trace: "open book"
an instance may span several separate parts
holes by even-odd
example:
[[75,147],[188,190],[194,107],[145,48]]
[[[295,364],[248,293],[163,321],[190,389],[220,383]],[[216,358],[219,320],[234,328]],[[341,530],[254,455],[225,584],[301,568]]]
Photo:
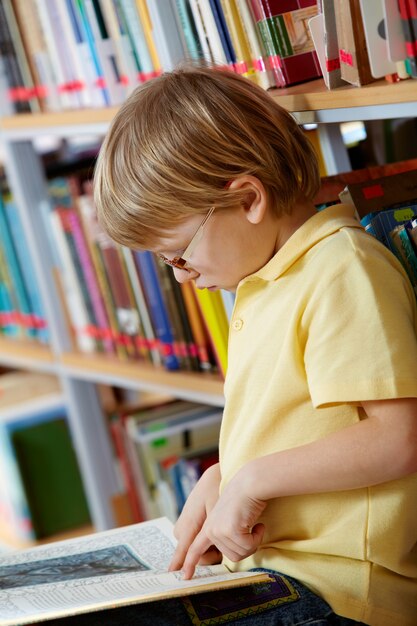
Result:
[[193,580],[182,580],[180,572],[167,572],[176,541],[173,535],[173,525],[166,517],[155,520],[54,543],[8,554],[0,558],[0,626],[12,626],[121,606],[222,588],[269,581],[268,574],[248,572],[231,573],[223,565],[209,566],[199,566]]

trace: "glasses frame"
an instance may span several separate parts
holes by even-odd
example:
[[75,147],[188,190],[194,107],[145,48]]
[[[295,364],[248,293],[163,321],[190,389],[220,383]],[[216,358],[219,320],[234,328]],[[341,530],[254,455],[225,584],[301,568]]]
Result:
[[158,254],[158,257],[166,264],[174,268],[189,271],[187,264],[196,247],[203,237],[204,228],[215,209],[214,205],[208,212],[197,229],[188,245],[181,255],[175,256],[173,259],[169,259],[162,254]]

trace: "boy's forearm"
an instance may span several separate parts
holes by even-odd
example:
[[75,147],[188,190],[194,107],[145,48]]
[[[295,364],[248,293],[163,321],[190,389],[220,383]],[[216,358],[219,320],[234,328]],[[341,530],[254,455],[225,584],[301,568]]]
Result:
[[392,428],[388,428],[386,423],[373,419],[366,419],[350,427],[312,443],[255,459],[242,468],[242,478],[246,483],[246,492],[261,500],[265,501],[276,497],[353,489],[369,486],[393,480],[417,471],[417,447],[416,417],[411,418],[392,423]]

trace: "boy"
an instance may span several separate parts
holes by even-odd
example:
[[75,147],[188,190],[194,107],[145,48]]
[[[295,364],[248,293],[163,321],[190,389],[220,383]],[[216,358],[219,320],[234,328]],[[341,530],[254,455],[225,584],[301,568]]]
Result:
[[[318,213],[312,203],[319,186],[317,162],[308,141],[291,117],[259,87],[227,70],[187,67],[162,76],[137,89],[119,111],[102,146],[95,173],[95,196],[100,220],[112,238],[130,247],[152,250],[172,267],[178,282],[194,280],[198,288],[235,290],[236,298],[229,338],[229,363],[225,383],[225,406],[220,439],[220,464],[205,473],[191,495],[177,523],[178,546],[171,567],[191,578],[197,563],[222,557],[230,569],[270,569],[294,593],[263,614],[232,621],[241,624],[347,624],[362,622],[374,626],[417,625],[417,316],[415,296],[404,272],[393,255],[361,228],[349,206],[337,205]],[[157,606],[137,607],[138,623],[192,623],[160,620]]]

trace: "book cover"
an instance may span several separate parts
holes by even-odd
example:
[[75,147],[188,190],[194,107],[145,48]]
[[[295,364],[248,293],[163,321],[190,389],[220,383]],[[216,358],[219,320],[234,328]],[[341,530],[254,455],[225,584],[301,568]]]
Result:
[[262,87],[266,89],[277,86],[269,60],[266,49],[261,39],[260,34],[256,27],[256,21],[246,0],[231,0],[232,6],[235,5],[239,20],[250,51],[251,62],[255,70],[257,80]]
[[339,55],[339,49],[336,26],[335,3],[331,0],[321,0],[322,13],[323,19],[325,58],[326,66],[328,74],[328,88],[333,89],[345,84],[341,76],[341,71]]
[[270,64],[273,70],[276,83],[279,87],[314,79],[322,75],[308,25],[308,20],[316,15],[318,11],[316,0],[306,0],[302,2],[297,0],[250,0],[253,13],[258,29],[268,55]]
[[34,548],[0,557],[2,576],[0,590],[0,626],[14,626],[117,607],[218,589],[225,589],[258,582],[274,584],[267,574],[259,572],[241,572],[231,573],[224,565],[208,566],[199,566],[192,580],[183,580],[178,572],[168,572],[169,564],[173,556],[176,544],[173,532],[173,524],[166,519],[156,519],[151,521]]
[[359,0],[341,0],[335,4],[335,10],[337,37],[339,48],[339,55],[342,79],[356,86],[368,84],[374,80],[371,72]]
[[27,372],[11,372],[1,375],[0,380],[0,517],[3,526],[10,531],[10,535],[20,540],[32,540],[35,536],[32,520],[32,516],[23,483],[11,436],[14,430],[49,419],[50,413],[62,408],[62,397],[57,379],[49,375]]
[[90,518],[82,481],[65,414],[65,408],[61,407],[60,411],[57,411],[41,423],[31,424],[24,428],[16,428],[11,437],[30,510],[36,538],[47,537],[66,530],[90,523]]
[[356,183],[351,183],[347,185],[347,191],[351,200],[361,217],[365,215],[381,209],[392,207],[401,203],[411,202],[417,198],[417,169],[413,169],[386,176]]

